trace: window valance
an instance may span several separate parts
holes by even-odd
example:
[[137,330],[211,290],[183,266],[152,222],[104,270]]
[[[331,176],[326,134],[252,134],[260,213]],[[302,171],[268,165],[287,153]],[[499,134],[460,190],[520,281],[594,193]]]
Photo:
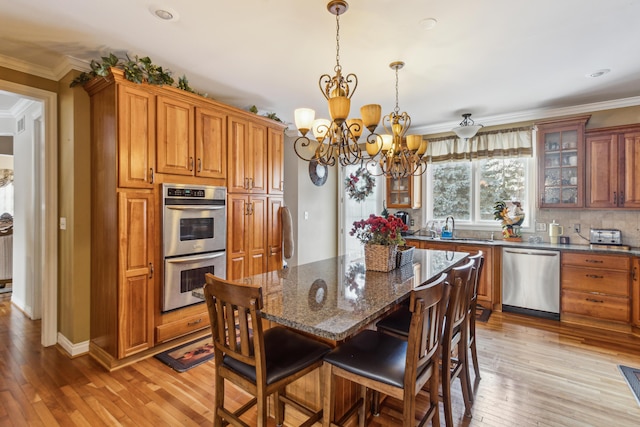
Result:
[[427,154],[429,161],[433,163],[501,157],[531,157],[533,153],[532,128],[528,127],[515,128],[483,132],[467,140],[462,139],[455,136],[451,136],[432,139],[428,139],[429,144]]

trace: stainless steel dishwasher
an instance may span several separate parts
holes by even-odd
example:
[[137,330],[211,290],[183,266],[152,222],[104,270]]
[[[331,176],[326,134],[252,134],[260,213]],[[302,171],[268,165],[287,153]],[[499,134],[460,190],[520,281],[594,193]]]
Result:
[[517,248],[503,248],[502,265],[502,310],[505,311],[526,314],[558,320],[560,316],[560,251]]

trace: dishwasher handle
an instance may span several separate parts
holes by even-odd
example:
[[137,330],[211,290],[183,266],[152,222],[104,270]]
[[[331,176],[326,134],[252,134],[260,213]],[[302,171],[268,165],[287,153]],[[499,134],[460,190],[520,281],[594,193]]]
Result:
[[555,257],[559,255],[559,253],[555,252],[552,253],[548,252],[526,251],[517,251],[505,249],[504,251],[507,253],[519,255],[529,255],[542,256]]

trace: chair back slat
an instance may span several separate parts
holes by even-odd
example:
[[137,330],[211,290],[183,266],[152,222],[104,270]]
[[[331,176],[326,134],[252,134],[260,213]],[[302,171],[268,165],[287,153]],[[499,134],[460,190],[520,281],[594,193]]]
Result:
[[468,258],[474,262],[472,276],[472,285],[469,290],[469,295],[468,299],[469,303],[469,308],[471,308],[471,305],[477,300],[480,277],[482,273],[482,269],[484,264],[484,260],[483,251],[479,250],[476,254]]
[[[249,365],[257,367],[264,362],[264,351],[260,311],[263,305],[262,292],[261,287],[254,285],[229,282],[207,272],[204,293],[207,304],[214,340],[215,364],[222,363],[224,355],[230,357]],[[258,368],[258,372],[264,370]]]
[[417,373],[422,372],[422,367],[430,362],[438,350],[441,337],[440,332],[444,314],[444,308],[443,299],[445,295],[445,287],[447,275],[443,274],[440,278],[433,282],[412,290],[409,307],[412,314],[408,340],[407,357],[405,376],[405,382],[407,386],[415,382]]
[[468,310],[467,299],[469,294],[468,292],[471,282],[471,276],[473,269],[474,261],[472,260],[460,267],[453,268],[450,272],[449,282],[451,286],[449,301],[447,311],[445,317],[445,330],[454,331],[464,322]]

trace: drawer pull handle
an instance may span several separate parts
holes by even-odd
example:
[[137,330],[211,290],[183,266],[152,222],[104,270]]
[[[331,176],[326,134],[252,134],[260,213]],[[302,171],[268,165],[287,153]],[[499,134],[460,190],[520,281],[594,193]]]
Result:
[[591,274],[587,274],[586,277],[591,278],[597,279],[601,279],[605,277],[603,276]]
[[586,259],[585,262],[590,263],[603,263],[603,261],[602,260],[598,260]]
[[190,323],[189,321],[187,325],[189,326],[193,326],[198,324],[202,322],[202,318],[196,320],[191,322]]
[[604,300],[600,300],[591,298],[586,298],[586,301],[590,302],[599,303],[604,303]]

